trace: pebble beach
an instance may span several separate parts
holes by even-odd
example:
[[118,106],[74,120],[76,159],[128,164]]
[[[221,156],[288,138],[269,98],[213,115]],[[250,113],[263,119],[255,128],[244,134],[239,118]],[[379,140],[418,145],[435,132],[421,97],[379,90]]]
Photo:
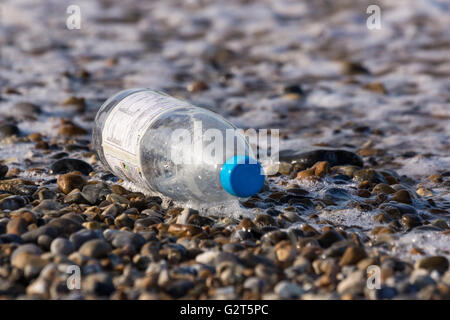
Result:
[[[136,0],[61,1],[3,0],[0,4],[0,299],[110,300],[209,299],[296,299],[307,300],[450,299],[450,6],[448,2],[436,0],[396,1],[189,0],[140,1]],[[195,208],[164,196],[149,193],[107,171],[92,148],[91,135],[96,112],[105,100],[122,89],[151,87],[220,114],[242,129],[280,129],[280,147],[278,173],[268,176],[261,192],[221,211]],[[381,30],[371,30],[366,27],[368,5],[381,7]],[[66,27],[67,6],[78,5],[81,11],[81,28],[72,30]],[[377,288],[370,285],[376,275]]]

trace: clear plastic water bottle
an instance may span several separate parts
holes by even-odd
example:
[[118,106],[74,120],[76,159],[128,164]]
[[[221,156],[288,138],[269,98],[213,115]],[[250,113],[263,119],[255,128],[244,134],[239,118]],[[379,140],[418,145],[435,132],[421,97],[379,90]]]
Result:
[[[170,96],[162,92],[150,89],[130,89],[118,93],[106,101],[101,107],[96,115],[93,133],[93,144],[100,160],[109,170],[122,179],[130,181],[142,189],[146,189],[169,197],[177,201],[200,203],[222,203],[238,197],[248,197],[260,191],[265,181],[264,172],[260,164],[256,161],[251,148],[244,136],[232,124],[216,113],[194,106],[187,102]],[[235,132],[231,140],[229,132]],[[211,140],[216,148],[211,149]],[[210,138],[212,132],[215,139]],[[223,137],[221,142],[218,135]]]

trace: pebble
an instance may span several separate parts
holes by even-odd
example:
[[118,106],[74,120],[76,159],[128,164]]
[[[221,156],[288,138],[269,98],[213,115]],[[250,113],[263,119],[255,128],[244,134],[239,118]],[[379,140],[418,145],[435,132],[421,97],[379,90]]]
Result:
[[379,183],[373,188],[372,192],[376,194],[380,193],[387,194],[392,194],[396,192],[395,189],[394,189],[387,184],[383,183]]
[[107,195],[111,192],[108,186],[104,183],[97,183],[95,184],[88,184],[84,186],[82,190],[82,194],[83,198],[87,200],[90,204],[98,204],[102,201],[105,200]]
[[0,165],[0,179],[3,179],[7,173],[8,171],[8,166],[4,165]]
[[3,210],[16,210],[22,207],[26,204],[26,200],[22,197],[13,195],[0,200],[0,209]]
[[188,91],[193,93],[203,91],[208,89],[208,85],[203,81],[199,80],[201,81],[195,81],[188,84],[187,89]]
[[285,263],[292,263],[296,255],[296,252],[294,247],[291,242],[292,241],[284,240],[286,241],[281,241],[276,244],[274,248],[276,255],[278,261]]
[[29,140],[33,142],[38,142],[42,141],[42,140],[43,137],[41,133],[37,132],[33,133],[32,133],[28,135]]
[[66,204],[87,204],[89,203],[83,196],[82,192],[76,190],[78,190],[79,189],[75,189],[64,197],[63,202]]
[[[31,268],[36,269],[32,271],[39,271],[43,269],[47,263],[47,262],[39,257],[39,255],[32,252],[25,251],[21,251],[11,257],[11,265],[19,269],[23,270],[28,267]],[[35,274],[39,272],[34,272]]]
[[244,288],[250,290],[254,292],[261,292],[266,285],[266,283],[264,280],[257,277],[250,277],[246,279],[243,285]]
[[28,231],[27,228],[28,225],[27,220],[21,217],[15,217],[8,222],[7,227],[7,233],[9,234],[13,234],[20,235]]
[[71,253],[75,251],[75,246],[71,241],[64,238],[56,238],[51,242],[50,251],[54,254],[66,256],[70,255]]
[[274,291],[281,299],[299,299],[304,292],[304,290],[298,285],[294,283],[287,281],[281,281],[275,286]]
[[337,292],[342,295],[345,294],[356,294],[362,291],[366,285],[365,277],[364,276],[364,272],[359,270],[352,273],[338,284],[337,288]]
[[379,206],[379,208],[387,212],[396,211],[403,215],[404,214],[410,214],[417,215],[417,211],[413,206],[401,203],[391,202],[387,202],[389,203],[384,203]]
[[358,246],[349,246],[345,251],[339,262],[339,265],[342,266],[352,265],[356,264],[363,259],[367,257],[367,255],[365,251],[362,247]]
[[219,252],[217,251],[207,251],[200,254],[195,257],[195,261],[199,263],[206,264],[213,264],[213,263],[217,257]]
[[416,190],[416,192],[417,194],[423,197],[431,197],[433,194],[433,192],[429,189],[422,187],[421,187]]
[[357,181],[368,181],[374,183],[380,183],[387,184],[387,182],[383,175],[372,169],[363,169],[361,170],[355,171],[353,175],[353,179]]
[[202,233],[202,229],[198,227],[191,225],[170,224],[168,230],[169,233],[174,235],[178,237],[186,237],[184,236],[190,237]]
[[327,230],[317,238],[317,239],[319,243],[322,248],[328,248],[335,243],[344,240],[343,236],[341,234],[334,230]]
[[37,245],[33,244],[29,243],[31,244],[25,244],[21,245],[15,249],[11,256],[11,259],[14,259],[16,256],[25,252],[39,256],[42,252],[42,251]]
[[84,243],[90,240],[96,239],[103,238],[103,236],[100,231],[99,233],[98,231],[82,229],[70,235],[70,236],[69,240],[74,244],[76,249],[80,248]]
[[67,123],[60,126],[58,132],[60,135],[69,136],[74,136],[85,135],[89,132],[87,130],[73,123]]
[[115,226],[120,229],[121,228],[126,227],[132,229],[134,225],[134,220],[130,218],[128,214],[124,213],[123,213],[117,217],[114,221]]
[[289,162],[294,161],[300,164],[305,168],[311,167],[316,163],[322,161],[326,161],[331,167],[335,166],[346,165],[352,165],[360,167],[364,166],[362,158],[358,155],[352,152],[344,150],[334,150],[320,149],[316,150],[307,152],[302,152],[291,150],[281,150],[279,154],[279,160]]
[[61,103],[62,106],[75,106],[77,109],[77,111],[81,112],[85,110],[86,106],[85,100],[83,97],[79,97],[71,96],[69,97],[63,101]]
[[22,239],[26,242],[32,242],[36,243],[39,236],[44,235],[46,235],[52,238],[54,238],[58,236],[58,231],[56,228],[46,225],[45,225],[32,230],[27,232],[21,235]]
[[404,214],[401,219],[401,223],[405,228],[410,229],[422,225],[422,221],[417,215],[409,214]]
[[324,201],[331,204],[332,203],[346,201],[350,199],[351,195],[345,189],[339,188],[330,188],[325,191],[323,198]]
[[82,160],[75,159],[69,158],[66,158],[55,161],[50,167],[50,174],[62,174],[67,173],[73,171],[78,171],[85,175],[89,175],[89,173],[93,171],[93,169],[91,165]]
[[19,135],[20,132],[18,127],[15,124],[9,123],[1,125],[0,126],[0,140],[13,136],[15,136]]
[[189,218],[193,216],[194,214],[198,214],[198,211],[194,209],[189,208],[185,208],[178,216],[176,222],[178,224],[188,224]]
[[81,190],[86,183],[86,181],[82,176],[82,175],[77,172],[71,172],[69,173],[63,174],[58,176],[57,180],[57,184],[59,188],[62,192],[66,194],[70,193],[73,189],[79,189]]
[[409,283],[413,285],[418,288],[421,288],[436,284],[436,282],[430,276],[427,270],[423,269],[415,269],[411,274],[409,278]]
[[90,240],[86,242],[82,245],[78,251],[83,255],[94,258],[101,258],[105,257],[110,253],[112,249],[110,245],[105,241],[101,239],[93,239],[95,240]]
[[194,287],[194,283],[192,281],[183,279],[179,279],[172,282],[167,285],[165,289],[167,293],[171,296],[176,299],[181,298],[187,294],[189,290],[193,288]]
[[112,277],[107,273],[102,272],[98,273],[91,274],[82,278],[82,282],[81,286],[85,292],[90,293],[97,295],[101,297],[109,297],[116,289],[114,285]]
[[449,262],[447,258],[443,256],[430,256],[417,261],[414,266],[417,269],[424,269],[428,271],[435,270],[436,270],[442,273],[446,272],[449,267]]
[[400,190],[396,192],[395,192],[392,197],[391,200],[410,205],[412,204],[412,198],[410,193],[406,190]]
[[138,233],[136,233],[124,230],[121,230],[107,236],[105,236],[107,240],[111,242],[112,245],[117,248],[132,247],[135,251],[139,251],[146,241],[144,237]]
[[41,113],[41,108],[37,105],[32,103],[26,102],[21,102],[14,104],[13,107],[15,113],[21,116],[26,116],[37,115]]

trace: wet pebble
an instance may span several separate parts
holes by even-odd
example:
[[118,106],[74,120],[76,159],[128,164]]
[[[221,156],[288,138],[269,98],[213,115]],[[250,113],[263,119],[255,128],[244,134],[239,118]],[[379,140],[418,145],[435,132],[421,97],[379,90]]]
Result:
[[3,179],[7,173],[8,171],[8,166],[4,165],[0,165],[0,179]]
[[365,259],[367,255],[365,251],[362,247],[358,246],[349,246],[345,251],[342,257],[339,262],[340,267],[341,266],[352,265],[357,264],[360,260]]
[[26,200],[23,197],[19,196],[10,196],[0,200],[0,209],[3,210],[16,210],[22,207],[26,204]]
[[412,198],[410,193],[406,190],[400,190],[396,192],[395,192],[392,197],[392,200],[395,201],[406,204],[411,205],[412,203]]
[[352,152],[344,150],[331,150],[321,149],[308,152],[304,152],[289,150],[284,150],[280,151],[279,157],[280,161],[294,161],[300,164],[305,168],[312,167],[316,162],[325,161],[332,167],[342,165],[352,165],[360,167],[364,166],[362,158],[358,155]]
[[11,136],[15,136],[19,135],[20,131],[18,127],[15,124],[9,123],[1,125],[0,126],[0,140],[4,139]]
[[76,172],[70,172],[72,173],[63,174],[58,176],[57,180],[57,184],[59,188],[62,192],[66,194],[70,193],[73,189],[79,189],[81,190],[86,183],[86,181],[82,176],[82,175]]
[[26,116],[37,115],[41,113],[41,108],[37,105],[32,103],[26,102],[21,102],[14,104],[13,107],[15,113],[21,116]]
[[431,256],[422,259],[416,262],[414,266],[417,269],[424,269],[429,271],[436,270],[442,273],[444,273],[449,267],[449,263],[447,258],[443,256]]
[[87,200],[90,204],[97,204],[106,199],[106,196],[111,193],[111,192],[108,186],[104,183],[97,183],[95,184],[89,184],[84,186],[82,190],[82,194],[83,198]]
[[395,189],[394,189],[387,184],[381,183],[379,184],[378,184],[373,188],[372,192],[376,194],[382,193],[385,194],[392,194],[396,192]]
[[85,175],[89,175],[89,173],[94,170],[93,169],[91,165],[82,160],[69,158],[66,158],[55,161],[50,167],[50,173],[53,174],[62,174],[67,173],[73,171],[78,171]]

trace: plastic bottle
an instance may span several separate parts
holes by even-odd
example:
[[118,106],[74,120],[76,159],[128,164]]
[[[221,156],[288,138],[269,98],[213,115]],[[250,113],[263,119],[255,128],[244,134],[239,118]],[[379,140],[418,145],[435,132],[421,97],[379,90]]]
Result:
[[[222,203],[238,197],[248,197],[260,191],[264,183],[265,177],[261,165],[255,160],[251,148],[243,135],[239,133],[233,125],[218,114],[192,105],[185,101],[174,98],[162,92],[150,89],[129,89],[115,94],[103,104],[96,115],[93,133],[93,144],[100,160],[109,170],[122,179],[129,180],[142,189],[146,189],[169,197],[177,201],[199,203]],[[222,134],[223,142],[218,139],[205,139],[203,135],[209,133]],[[208,146],[213,141],[224,150],[208,152]],[[233,143],[226,138],[230,131],[234,132]],[[195,135],[194,131],[201,132],[202,136]],[[178,137],[174,132],[182,133]]]

